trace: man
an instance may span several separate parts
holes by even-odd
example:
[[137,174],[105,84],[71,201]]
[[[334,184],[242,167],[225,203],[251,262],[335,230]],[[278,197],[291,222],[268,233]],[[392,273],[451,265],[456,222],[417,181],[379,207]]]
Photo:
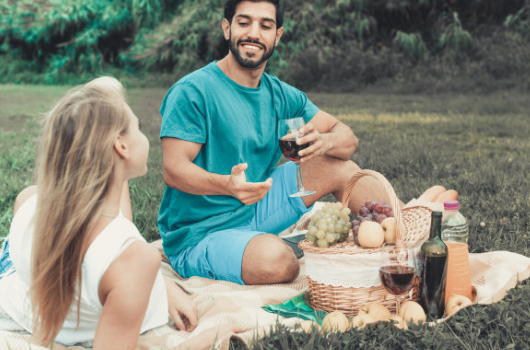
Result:
[[[276,235],[297,221],[322,196],[332,192],[339,200],[348,180],[359,167],[350,160],[358,145],[357,139],[350,128],[316,106],[300,91],[265,73],[266,64],[283,34],[283,14],[278,0],[228,0],[222,25],[225,39],[229,41],[229,52],[226,57],[184,77],[171,88],[161,105],[162,123],[163,171],[166,188],[160,209],[158,222],[165,252],[176,271],[183,277],[199,276],[226,280],[242,284],[259,284],[289,282],[298,276],[299,264],[292,249]],[[281,156],[276,131],[278,119],[301,117],[307,122],[300,132],[305,135],[296,142],[310,145],[300,152],[302,176],[305,188],[317,192],[313,195],[290,199],[289,194],[297,191],[296,167],[292,162],[276,167]],[[363,178],[355,187],[350,206],[356,213],[366,199],[385,199],[384,189],[375,181]]]

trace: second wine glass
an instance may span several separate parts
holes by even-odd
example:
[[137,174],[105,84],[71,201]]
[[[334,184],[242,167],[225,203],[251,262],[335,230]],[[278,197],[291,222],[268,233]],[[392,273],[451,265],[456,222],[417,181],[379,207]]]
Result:
[[382,264],[379,271],[381,281],[385,289],[390,293],[396,296],[396,313],[399,313],[400,303],[402,297],[412,288],[416,281],[416,257],[413,247],[408,245],[404,242],[390,242],[384,244],[382,250]]
[[300,157],[298,152],[310,146],[308,143],[299,146],[296,142],[298,138],[304,136],[299,133],[299,129],[305,125],[303,118],[291,118],[289,119],[285,119],[279,120],[278,127],[278,138],[280,147],[284,156],[295,163],[296,163],[298,178],[298,192],[291,194],[290,197],[299,197],[313,194],[317,191],[309,191],[304,189],[300,165]]

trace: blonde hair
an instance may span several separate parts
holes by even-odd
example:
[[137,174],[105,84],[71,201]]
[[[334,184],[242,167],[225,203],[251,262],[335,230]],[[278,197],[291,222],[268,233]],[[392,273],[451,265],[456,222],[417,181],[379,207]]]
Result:
[[38,197],[32,253],[32,284],[30,289],[34,319],[34,336],[44,344],[51,344],[59,332],[68,313],[76,301],[79,323],[79,315],[82,256],[87,240],[87,235],[91,230],[100,212],[100,206],[107,194],[114,169],[114,141],[118,135],[126,133],[130,122],[122,86],[115,78],[101,77],[68,92],[45,117],[37,160],[36,173]]

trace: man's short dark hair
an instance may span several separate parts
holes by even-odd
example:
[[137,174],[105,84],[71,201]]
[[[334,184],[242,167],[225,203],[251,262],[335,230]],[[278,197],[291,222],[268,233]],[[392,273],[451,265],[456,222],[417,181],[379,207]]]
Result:
[[233,18],[235,14],[236,9],[239,3],[243,1],[262,2],[268,2],[273,4],[276,8],[276,29],[283,27],[283,10],[280,4],[280,0],[228,0],[225,5],[224,13],[224,17],[231,23]]

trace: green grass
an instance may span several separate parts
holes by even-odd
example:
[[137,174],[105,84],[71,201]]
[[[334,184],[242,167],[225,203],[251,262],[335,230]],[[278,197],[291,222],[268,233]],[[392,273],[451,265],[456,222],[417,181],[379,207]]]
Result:
[[[330,94],[308,93],[309,97],[321,108],[337,116],[352,128],[360,140],[360,146],[353,158],[361,167],[379,171],[390,180],[397,195],[406,202],[434,184],[456,189],[460,193],[461,209],[470,223],[470,248],[472,252],[507,250],[530,257],[530,186],[528,176],[530,169],[530,101],[527,94],[509,91],[486,95],[406,95],[381,91],[373,91],[356,94]],[[317,334],[297,334],[280,326],[254,345],[256,349],[527,349],[530,336],[530,284],[528,280],[521,283],[499,303],[486,306],[471,306],[446,323],[433,328],[421,326],[403,332],[384,324],[377,324],[360,331],[333,334],[327,337]],[[39,114],[46,111],[68,87],[18,86],[0,86],[0,236],[7,235],[12,213],[13,201],[19,191],[31,182],[35,145],[39,129]],[[129,101],[151,143],[148,175],[130,182],[136,223],[148,240],[157,239],[156,217],[164,186],[161,173],[162,154],[158,134],[160,123],[158,109],[166,89],[131,89],[127,91]],[[245,349],[241,343],[234,341],[231,348]]]

